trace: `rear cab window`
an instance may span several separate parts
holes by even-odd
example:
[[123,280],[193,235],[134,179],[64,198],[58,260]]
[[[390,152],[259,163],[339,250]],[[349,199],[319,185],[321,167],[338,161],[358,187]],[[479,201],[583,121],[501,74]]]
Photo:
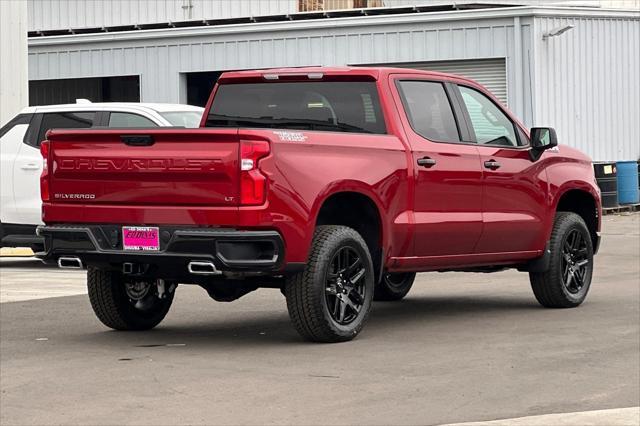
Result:
[[12,130],[17,126],[22,125],[28,125],[31,121],[33,114],[28,113],[26,114],[19,114],[0,128],[0,139]]
[[218,87],[206,123],[206,127],[233,127],[270,128],[357,133],[386,134],[386,129],[375,82],[331,82],[288,82],[223,84]]
[[39,146],[41,141],[45,139],[46,132],[51,129],[76,129],[89,128],[93,127],[96,116],[96,111],[86,112],[75,112],[63,112],[45,113],[42,115],[40,128],[36,140],[27,141],[30,145]]
[[133,113],[117,112],[111,112],[109,118],[108,127],[124,128],[149,127],[157,127],[157,124],[145,117],[141,115]]
[[198,111],[170,111],[166,112],[160,112],[160,115],[168,121],[171,125],[176,126],[188,128],[197,128],[199,127],[202,115],[202,112]]

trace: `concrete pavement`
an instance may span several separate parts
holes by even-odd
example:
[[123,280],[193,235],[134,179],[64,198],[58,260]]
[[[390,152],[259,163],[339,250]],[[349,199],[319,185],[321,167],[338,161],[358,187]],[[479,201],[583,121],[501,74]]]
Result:
[[[138,333],[109,332],[95,319],[85,295],[13,302],[0,304],[0,424],[443,424],[640,406],[640,215],[605,216],[602,252],[597,258],[594,282],[586,304],[575,310],[550,310],[539,307],[530,290],[527,275],[513,271],[491,274],[421,273],[410,295],[400,303],[375,303],[369,324],[357,341],[333,346],[302,343],[289,322],[284,301],[278,290],[261,290],[232,303],[215,303],[198,287],[180,286],[169,317],[154,331]],[[0,290],[22,275],[24,286],[47,298],[47,283],[56,282],[54,271],[33,263],[33,270],[1,261]],[[82,272],[62,280],[79,288],[85,284]],[[615,413],[611,412],[594,424],[613,425]]]

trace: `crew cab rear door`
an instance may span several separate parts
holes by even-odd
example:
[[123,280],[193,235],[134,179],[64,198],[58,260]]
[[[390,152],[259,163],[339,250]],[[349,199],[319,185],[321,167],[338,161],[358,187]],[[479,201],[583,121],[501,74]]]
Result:
[[[23,144],[24,138],[33,117],[33,113],[26,113],[17,115],[0,129],[0,216],[0,221],[7,223],[19,223],[20,215],[16,214],[14,192],[14,165]],[[40,159],[38,164],[43,163]]]
[[19,218],[19,223],[36,225],[42,223],[41,217],[42,213],[40,191],[40,177],[42,170],[42,157],[40,151],[40,144],[49,129],[58,127],[65,128],[91,128],[95,123],[96,111],[87,110],[83,111],[69,111],[59,110],[35,114],[24,141],[20,147],[13,172],[13,182],[16,212]]
[[[394,75],[390,83],[396,87],[397,101],[404,111],[401,118],[411,147],[415,182],[414,199],[415,237],[414,248],[416,257],[424,258],[420,266],[432,266],[433,262],[446,261],[443,257],[472,254],[482,231],[482,174],[477,147],[469,139],[467,129],[458,123],[454,109],[458,106],[451,102],[448,83],[410,75]],[[439,259],[426,259],[430,257]]]
[[497,102],[480,88],[459,84],[456,88],[460,96],[460,103],[466,116],[479,152],[483,169],[483,231],[476,250],[480,253],[509,253],[539,250],[544,247],[546,235],[544,221],[548,214],[546,199],[548,190],[545,170],[541,162],[531,162],[529,155],[529,141],[524,131],[516,122]]

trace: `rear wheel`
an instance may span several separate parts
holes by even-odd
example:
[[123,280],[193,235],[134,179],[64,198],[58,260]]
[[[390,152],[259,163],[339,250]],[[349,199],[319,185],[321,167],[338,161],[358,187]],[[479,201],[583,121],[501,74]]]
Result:
[[395,301],[403,299],[411,289],[416,275],[415,273],[385,273],[378,284],[376,284],[375,289],[374,300],[379,301]]
[[374,283],[374,276],[371,258],[365,242],[355,230],[342,226],[319,226],[315,232],[310,256],[304,271],[297,274],[286,281],[285,293],[289,314],[296,329],[307,340],[319,342],[339,342],[353,339],[361,330],[367,320],[373,297]]
[[107,271],[89,266],[87,276],[88,292],[91,305],[98,319],[106,326],[118,330],[148,330],[159,324],[164,318],[168,312],[173,300],[175,288],[175,284],[165,282],[160,280],[156,281],[139,281],[129,278],[125,279],[122,274],[114,271]]
[[589,231],[584,221],[579,215],[569,212],[559,212],[556,216],[550,242],[550,265],[547,271],[539,273],[530,273],[530,280],[535,297],[541,305],[551,308],[567,308],[579,306],[585,299],[591,283],[593,268],[593,248]]

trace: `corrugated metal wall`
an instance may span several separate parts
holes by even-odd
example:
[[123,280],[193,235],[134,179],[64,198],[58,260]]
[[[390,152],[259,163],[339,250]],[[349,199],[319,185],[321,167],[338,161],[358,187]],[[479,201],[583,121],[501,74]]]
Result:
[[26,35],[27,19],[27,6],[22,0],[2,0],[0,6],[0,127],[11,119],[24,107],[28,106],[27,53],[27,39]]
[[[597,161],[624,160],[636,160],[640,158],[640,12],[637,19],[558,18],[546,17],[535,18],[535,33],[534,62],[535,66],[534,103],[536,125],[550,125],[556,127],[560,143],[578,147]],[[573,24],[573,29],[559,36],[542,41],[544,32]]]
[[[138,24],[203,19],[214,19],[294,13],[298,11],[298,0],[27,0],[29,13],[29,31]],[[432,6],[447,4],[484,3],[511,5],[515,4],[539,6],[543,4],[576,5],[588,5],[594,7],[605,7],[640,8],[640,0],[374,0],[370,3],[377,6],[381,4],[386,7],[427,5]],[[325,9],[337,9],[345,7],[354,0],[323,0],[326,4]]]
[[297,0],[89,0],[28,0],[29,20],[29,31],[139,24],[204,19],[215,19],[293,13],[297,11]]
[[[241,26],[193,29],[172,34],[190,34],[186,37],[140,38],[125,40],[126,35],[114,33],[90,37],[93,42],[47,45],[57,37],[32,39],[30,50],[30,79],[41,79],[119,75],[141,75],[141,101],[177,102],[186,98],[180,92],[184,82],[180,73],[289,66],[361,64],[438,61],[489,58],[506,58],[508,69],[516,66],[514,18],[473,19],[473,12],[456,14],[457,20],[443,19],[441,15],[401,15],[390,17],[369,17],[284,23],[254,24],[250,27]],[[509,103],[525,121],[530,120],[530,111],[519,108],[509,92]],[[522,22],[519,39],[527,46],[530,24]],[[508,87],[514,84],[513,72],[508,74]],[[66,40],[83,40],[76,36]],[[109,43],[95,42],[102,38]]]

